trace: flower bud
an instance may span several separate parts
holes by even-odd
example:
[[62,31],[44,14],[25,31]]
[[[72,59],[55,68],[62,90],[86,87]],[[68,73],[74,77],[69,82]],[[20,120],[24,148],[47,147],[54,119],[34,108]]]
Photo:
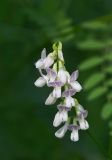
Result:
[[36,84],[34,85],[38,87],[42,87],[46,84],[46,80],[42,77],[41,77],[37,79],[34,84]]
[[51,105],[55,103],[56,102],[56,98],[54,96],[53,98],[52,92],[48,97],[45,102],[45,105]]

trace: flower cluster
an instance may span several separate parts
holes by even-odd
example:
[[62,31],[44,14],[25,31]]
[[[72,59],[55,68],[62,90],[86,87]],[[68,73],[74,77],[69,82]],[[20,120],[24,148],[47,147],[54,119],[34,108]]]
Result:
[[[66,69],[64,64],[64,60],[62,50],[62,46],[61,42],[58,42],[53,45],[53,52],[48,54],[46,57],[46,49],[43,49],[41,53],[41,57],[35,64],[36,68],[39,70],[41,77],[36,80],[35,85],[38,87],[42,87],[46,84],[48,87],[52,87],[53,89],[52,94],[51,92],[45,102],[45,105],[51,105],[55,103],[57,99],[61,98],[60,104],[56,105],[58,110],[56,114],[53,123],[53,127],[57,127],[63,123],[65,124],[55,133],[55,137],[62,138],[65,134],[69,129],[71,132],[71,140],[75,142],[79,140],[79,136],[78,132],[81,128],[81,130],[85,130],[89,128],[88,122],[84,119],[87,117],[88,113],[78,102],[76,98],[72,98],[76,93],[81,91],[82,88],[78,81],[77,81],[79,74],[78,70],[76,70],[70,75],[68,71]],[[74,111],[74,116],[68,116],[68,113]],[[42,74],[44,69],[46,74]]]

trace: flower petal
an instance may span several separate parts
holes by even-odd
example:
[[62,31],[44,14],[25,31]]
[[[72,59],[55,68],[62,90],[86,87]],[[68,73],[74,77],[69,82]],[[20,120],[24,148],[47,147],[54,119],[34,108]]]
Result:
[[80,119],[79,121],[80,129],[85,130],[89,128],[89,126],[88,122],[84,119]]
[[57,104],[57,109],[60,111],[65,110],[66,111],[70,111],[72,109],[63,104],[59,104],[58,106]]
[[69,90],[65,90],[62,95],[64,97],[74,96],[73,95],[77,92],[73,89],[67,89]]
[[64,84],[67,82],[67,78],[66,73],[63,69],[60,69],[58,73],[58,77],[60,81]]
[[44,64],[42,60],[43,59],[39,59],[35,64],[36,68],[39,69],[43,69],[44,68]]
[[53,91],[53,97],[60,98],[61,96],[61,87],[55,87]]
[[36,84],[34,85],[38,87],[42,87],[46,84],[46,80],[42,77],[41,77],[37,79],[34,84]]
[[58,127],[62,122],[62,119],[60,118],[60,114],[61,113],[57,112],[54,119],[53,124],[54,127]]
[[48,97],[45,102],[45,105],[51,105],[55,103],[57,99],[55,96],[54,98],[52,92]]
[[78,83],[80,82],[75,81],[69,84],[73,87],[72,88],[77,92],[80,92],[82,88],[82,86]]
[[67,131],[67,125],[65,124],[64,126],[60,128],[56,133],[55,131],[55,136],[58,138],[63,138],[65,134]]
[[46,48],[44,48],[41,53],[41,58],[43,61],[46,57]]
[[64,110],[60,112],[60,115],[63,122],[67,121],[68,119],[68,112]]
[[73,98],[71,97],[66,97],[65,102],[67,107],[70,107],[75,106],[75,102]]
[[48,55],[45,59],[44,62],[44,67],[45,69],[50,67],[54,62],[54,61],[53,57],[52,57]]
[[48,78],[49,76],[50,81],[56,80],[54,79],[57,77],[57,73],[52,69],[50,68],[47,68],[46,70]]
[[71,140],[75,142],[79,140],[79,137],[78,130],[73,130],[71,134]]
[[76,81],[79,75],[79,71],[78,70],[74,71],[71,75],[70,80],[70,82],[72,82]]

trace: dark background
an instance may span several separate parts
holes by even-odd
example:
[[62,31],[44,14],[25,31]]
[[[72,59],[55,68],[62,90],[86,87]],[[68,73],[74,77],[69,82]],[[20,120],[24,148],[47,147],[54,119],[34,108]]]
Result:
[[[105,96],[97,100],[90,102],[86,99],[87,92],[84,90],[76,95],[80,102],[89,112],[88,121],[90,125],[90,129],[89,130],[93,137],[97,140],[95,141],[86,131],[80,131],[80,140],[76,143],[70,142],[70,133],[67,134],[62,140],[58,139],[54,136],[56,129],[51,125],[56,111],[56,105],[46,107],[44,103],[50,91],[47,87],[37,88],[34,85],[35,80],[39,77],[39,73],[35,68],[34,63],[39,59],[41,51],[44,47],[47,49],[48,53],[52,51],[52,43],[58,40],[61,40],[63,44],[63,51],[67,68],[70,73],[76,69],[81,62],[92,55],[90,51],[87,52],[79,49],[76,46],[77,41],[80,36],[80,26],[83,22],[92,20],[109,15],[110,16],[112,12],[112,0],[68,0],[57,1],[55,0],[4,0],[0,2],[0,92],[0,159],[3,160],[58,160],[105,160],[104,151],[107,155],[111,137],[109,135],[109,131],[107,121],[102,120],[100,112],[105,100]],[[87,71],[86,73],[80,72],[79,81],[81,85],[91,71]],[[104,150],[100,150],[103,146]],[[101,146],[98,145],[96,141],[97,141]]]

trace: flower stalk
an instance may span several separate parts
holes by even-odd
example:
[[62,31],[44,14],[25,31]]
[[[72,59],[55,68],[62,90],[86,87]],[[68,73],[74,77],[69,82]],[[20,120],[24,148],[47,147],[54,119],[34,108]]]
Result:
[[[49,53],[46,57],[46,49],[43,49],[41,53],[41,57],[35,64],[36,68],[39,70],[41,77],[37,79],[35,83],[34,84],[38,87],[42,87],[46,84],[49,87],[53,88],[52,92],[49,95],[45,102],[45,105],[51,105],[55,103],[56,103],[57,99],[60,99],[60,103],[56,106],[58,110],[54,118],[53,125],[54,127],[58,127],[62,124],[64,124],[61,128],[56,131],[55,136],[58,138],[63,138],[68,129],[71,133],[70,139],[75,142],[79,140],[79,130],[85,130],[89,128],[89,125],[85,118],[87,117],[88,113],[79,103],[77,99],[74,97],[76,93],[81,91],[82,90],[82,86],[80,84],[77,80],[79,75],[79,71],[77,70],[76,70],[71,74],[67,71],[65,67],[65,63],[62,50],[62,42],[58,42],[53,44],[53,52]],[[76,113],[75,113],[73,118],[72,119],[70,115],[69,117],[69,112],[73,112],[74,114],[74,108]],[[45,70],[46,74],[43,74],[43,70]]]

